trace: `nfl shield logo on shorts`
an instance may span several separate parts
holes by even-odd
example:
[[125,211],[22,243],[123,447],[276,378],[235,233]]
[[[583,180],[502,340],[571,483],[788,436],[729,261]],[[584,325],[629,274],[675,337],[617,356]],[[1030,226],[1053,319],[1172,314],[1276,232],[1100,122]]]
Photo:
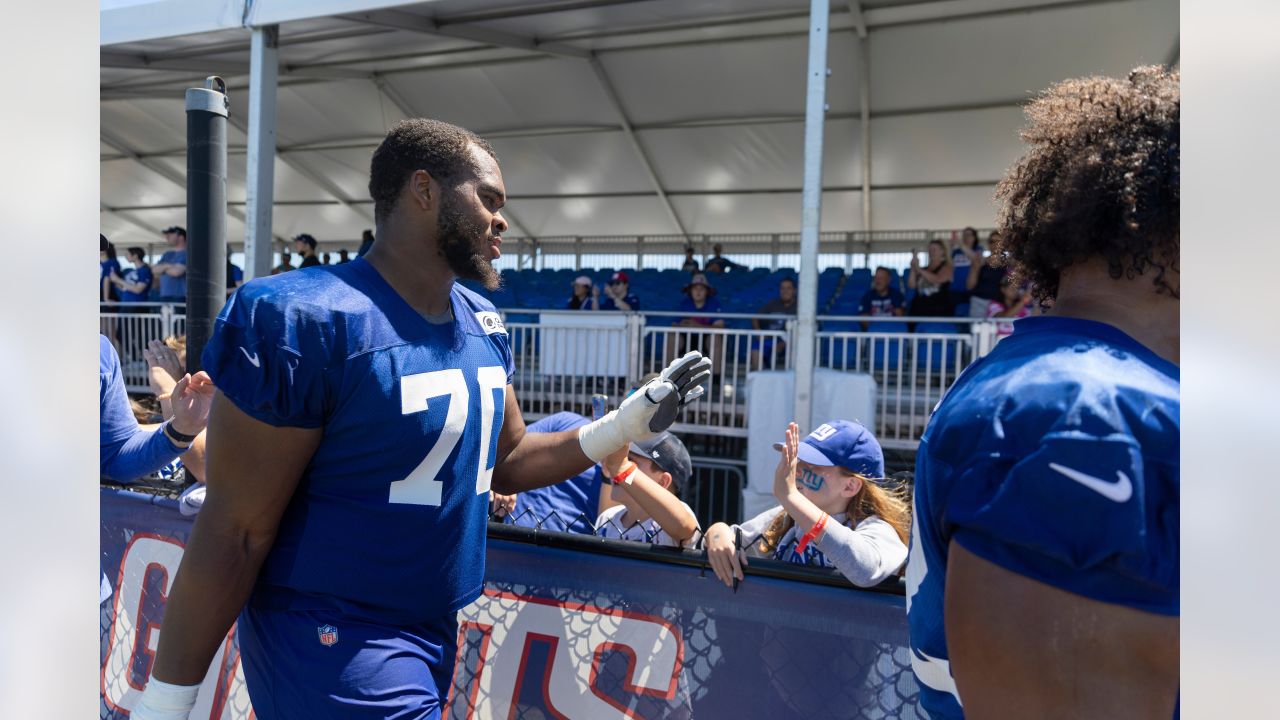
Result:
[[330,625],[325,625],[317,628],[320,643],[325,646],[333,646],[338,640],[338,636],[336,628]]

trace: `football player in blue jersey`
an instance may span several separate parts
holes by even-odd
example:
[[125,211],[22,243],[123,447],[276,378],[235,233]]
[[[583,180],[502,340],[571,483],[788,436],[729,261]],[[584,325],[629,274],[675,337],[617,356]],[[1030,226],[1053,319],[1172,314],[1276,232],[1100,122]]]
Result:
[[907,583],[912,660],[924,707],[933,718],[1167,718],[1177,715],[1179,684],[1179,203],[1180,187],[1179,74],[1159,67],[1140,67],[1124,78],[1091,77],[1058,83],[1028,107],[1027,152],[999,185],[1001,239],[994,251],[1052,307],[1047,314],[1015,321],[1013,334],[965,371],[936,409],[919,445]]
[[564,432],[527,433],[512,389],[513,355],[500,317],[489,302],[454,281],[463,277],[497,288],[505,190],[497,159],[486,141],[459,127],[418,118],[396,124],[372,156],[370,184],[379,238],[367,255],[346,264],[314,267],[249,282],[231,297],[218,319],[202,363],[218,388],[208,433],[208,492],[169,597],[151,679],[133,718],[186,718],[216,650],[236,617],[242,662],[257,718],[439,718],[447,697],[457,643],[455,612],[482,592],[489,492],[519,493],[573,476],[634,440],[649,439],[672,424],[681,406],[701,396],[711,363],[695,352],[683,357],[600,420]]

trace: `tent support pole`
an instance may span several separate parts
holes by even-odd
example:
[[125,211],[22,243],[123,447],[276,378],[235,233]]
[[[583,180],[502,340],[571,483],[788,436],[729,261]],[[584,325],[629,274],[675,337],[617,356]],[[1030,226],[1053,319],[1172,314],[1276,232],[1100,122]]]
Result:
[[272,25],[253,29],[251,41],[248,138],[247,136],[246,181],[245,259],[244,275],[245,281],[268,275],[272,268],[272,236],[274,167],[276,152],[276,109],[278,66],[278,26]]
[[798,296],[797,339],[794,360],[796,374],[795,419],[804,434],[812,428],[813,383],[816,345],[817,262],[821,213],[823,136],[826,106],[825,97],[827,71],[827,40],[829,32],[829,0],[811,0],[804,145],[804,164],[802,205],[801,251]]

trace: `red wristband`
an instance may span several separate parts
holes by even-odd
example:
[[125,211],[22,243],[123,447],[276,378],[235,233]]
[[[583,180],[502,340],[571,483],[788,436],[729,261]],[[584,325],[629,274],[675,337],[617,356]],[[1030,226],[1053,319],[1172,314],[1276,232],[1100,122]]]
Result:
[[633,462],[628,461],[628,465],[615,476],[611,479],[613,484],[617,485],[621,484],[629,478],[630,476],[639,466]]
[[796,547],[796,553],[802,553],[810,542],[814,541],[822,532],[828,519],[828,514],[824,512],[810,530],[802,536]]

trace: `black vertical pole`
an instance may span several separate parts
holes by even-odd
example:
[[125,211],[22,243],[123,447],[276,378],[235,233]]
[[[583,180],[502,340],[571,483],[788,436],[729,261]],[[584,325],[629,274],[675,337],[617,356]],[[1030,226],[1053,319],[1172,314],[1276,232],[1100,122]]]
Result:
[[224,81],[218,77],[208,77],[203,88],[191,88],[186,91],[187,139],[187,217],[188,243],[186,327],[187,371],[193,373],[201,369],[201,354],[211,335],[214,322],[226,301],[226,256],[227,118],[229,105]]

